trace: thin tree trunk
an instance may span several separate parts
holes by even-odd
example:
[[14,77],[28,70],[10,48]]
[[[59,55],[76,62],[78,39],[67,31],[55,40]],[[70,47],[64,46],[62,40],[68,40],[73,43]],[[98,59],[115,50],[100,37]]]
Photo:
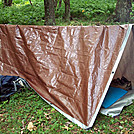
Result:
[[55,15],[54,4],[54,0],[44,0],[45,14],[45,25],[55,25]]
[[59,3],[59,9],[61,6],[62,0],[60,0]]
[[54,0],[54,6],[56,9],[57,5],[57,0]]
[[31,5],[32,7],[33,5],[31,0],[30,0],[29,1]]
[[64,0],[65,6],[65,19],[66,21],[70,21],[70,0]]
[[4,0],[4,6],[7,6],[7,0]]
[[132,10],[132,5],[131,0],[118,0],[116,6],[115,12],[116,16],[116,20],[120,22],[129,22],[130,20],[130,13]]
[[6,1],[8,0],[4,0],[3,3],[4,6],[6,6]]
[[12,6],[12,0],[9,0],[8,2],[8,6]]

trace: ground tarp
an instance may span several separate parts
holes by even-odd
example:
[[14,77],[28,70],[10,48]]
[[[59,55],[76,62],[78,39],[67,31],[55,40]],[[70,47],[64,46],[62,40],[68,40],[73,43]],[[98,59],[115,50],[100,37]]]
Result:
[[[124,73],[128,74],[127,79],[129,76],[129,68],[127,73],[125,69],[119,70],[119,72],[117,68],[125,47],[126,50],[128,44],[130,45],[130,51],[134,51],[131,48],[132,44],[134,48],[134,42],[133,38],[132,25],[104,26],[38,26],[6,25],[0,24],[0,75],[16,75],[26,79],[31,86],[40,96],[68,118],[69,119],[84,129],[92,127],[93,124],[98,113],[107,91],[115,73],[116,69],[117,69],[116,75],[120,76]],[[131,60],[131,55],[134,59],[130,52],[128,58]],[[127,64],[129,63],[125,63],[126,67],[128,67]],[[124,65],[121,63],[123,69]],[[131,75],[132,79],[134,76]]]

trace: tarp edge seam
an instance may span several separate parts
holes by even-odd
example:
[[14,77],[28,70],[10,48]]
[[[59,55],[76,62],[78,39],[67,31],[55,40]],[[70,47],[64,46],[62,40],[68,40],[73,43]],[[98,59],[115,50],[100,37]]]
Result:
[[132,24],[129,24],[127,32],[121,47],[120,50],[119,54],[118,55],[117,59],[113,68],[110,76],[106,86],[104,92],[98,105],[95,113],[92,119],[91,120],[91,121],[88,127],[89,128],[93,126],[95,120],[100,109],[102,104],[107,92],[111,82],[114,76],[114,75],[119,63],[124,51],[126,45],[130,34],[132,28]]
[[39,94],[37,93],[39,92],[37,92],[32,88],[41,98],[54,108],[68,119],[79,126],[84,129],[88,129],[89,127],[85,125],[76,119],[65,113],[57,107],[50,102],[44,98]]

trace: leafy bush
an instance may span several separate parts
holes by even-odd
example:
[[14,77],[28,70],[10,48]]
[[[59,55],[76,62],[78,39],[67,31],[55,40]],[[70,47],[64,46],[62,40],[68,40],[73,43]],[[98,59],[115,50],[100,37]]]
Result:
[[94,0],[96,1],[89,0],[85,0],[77,1],[79,0],[75,0],[71,2],[71,15],[74,16],[85,17],[87,19],[91,19],[98,16],[103,15],[103,16],[107,16],[112,13],[113,13],[113,12],[115,8],[115,1],[111,2],[110,0]]

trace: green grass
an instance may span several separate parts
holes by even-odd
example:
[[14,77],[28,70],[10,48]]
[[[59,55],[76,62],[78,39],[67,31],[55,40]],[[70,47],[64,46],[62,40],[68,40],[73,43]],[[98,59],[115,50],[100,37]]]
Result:
[[[112,22],[106,23],[105,20],[114,12],[116,4],[116,0],[71,0],[70,5],[71,3],[71,22],[68,23],[64,21],[64,4],[62,1],[62,5],[60,9],[58,5],[56,9],[55,8],[56,24],[57,25],[92,25],[97,24],[95,25],[106,24],[118,24],[120,23],[115,23],[111,21]],[[2,0],[0,0],[0,23],[3,24],[10,24],[29,25],[44,25],[44,15],[45,17],[44,9],[44,5],[43,0],[32,0],[33,6],[31,6],[28,0],[13,0],[13,6],[4,8],[2,4]],[[134,19],[134,16],[132,12],[131,14],[131,18]],[[134,7],[133,10],[134,12]]]
[[[26,89],[25,92],[17,93],[11,96],[9,102],[7,101],[3,103],[0,104],[0,134],[17,134],[23,132],[23,134],[39,134],[54,133],[68,134],[75,133],[79,134],[84,133],[84,134],[89,133],[95,133],[93,134],[100,133],[126,133],[124,132],[134,133],[133,129],[134,127],[134,112],[133,114],[134,108],[134,104],[131,105],[125,108],[124,109],[120,116],[114,118],[105,116],[101,114],[98,114],[97,118],[94,125],[92,129],[87,131],[82,129],[73,123],[71,122],[58,112],[44,101],[32,90],[30,90]],[[29,122],[33,122],[33,125],[37,128],[31,132],[27,129]]]

